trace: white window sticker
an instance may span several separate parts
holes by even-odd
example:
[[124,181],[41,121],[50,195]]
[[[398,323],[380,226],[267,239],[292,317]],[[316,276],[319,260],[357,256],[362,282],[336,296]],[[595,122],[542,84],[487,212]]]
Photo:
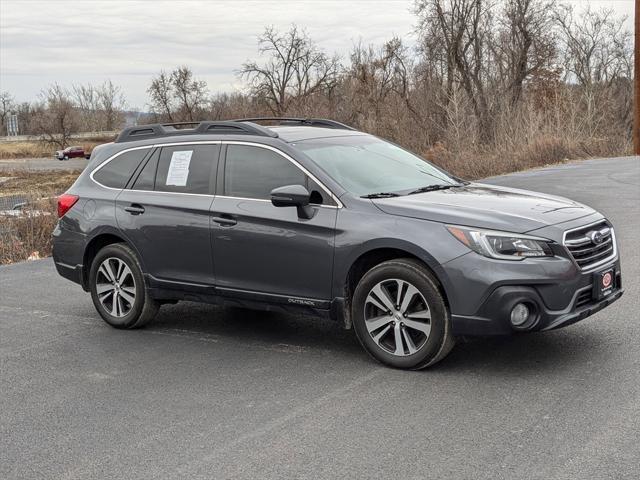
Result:
[[189,166],[193,151],[176,151],[172,153],[172,155],[165,184],[168,186],[186,186],[189,173]]

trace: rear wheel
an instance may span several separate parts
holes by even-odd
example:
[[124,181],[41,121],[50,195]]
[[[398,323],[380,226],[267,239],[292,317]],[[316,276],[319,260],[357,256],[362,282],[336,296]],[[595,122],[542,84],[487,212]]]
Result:
[[128,329],[141,327],[155,316],[159,307],[158,302],[149,297],[146,291],[142,272],[136,257],[132,250],[123,244],[113,244],[105,247],[99,251],[92,263],[90,273],[90,290],[94,305],[104,321],[115,328]]
[[445,302],[431,273],[418,262],[410,259],[399,259],[385,262],[373,268],[363,276],[355,290],[352,303],[352,315],[355,331],[363,347],[377,360],[392,367],[408,369],[421,369],[434,364],[445,357],[453,347],[454,341],[451,331],[449,313]]

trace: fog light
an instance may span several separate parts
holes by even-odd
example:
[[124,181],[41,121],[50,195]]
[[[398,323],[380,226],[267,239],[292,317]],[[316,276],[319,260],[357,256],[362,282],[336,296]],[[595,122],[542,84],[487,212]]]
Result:
[[521,327],[529,320],[530,314],[530,309],[526,304],[522,303],[517,303],[513,308],[511,312],[510,318],[511,324],[515,327]]

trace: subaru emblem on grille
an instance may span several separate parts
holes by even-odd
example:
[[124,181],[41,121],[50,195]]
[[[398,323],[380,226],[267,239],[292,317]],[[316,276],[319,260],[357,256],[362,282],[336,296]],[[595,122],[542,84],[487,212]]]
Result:
[[592,231],[587,234],[587,235],[594,244],[599,244],[603,242],[604,236],[600,231]]

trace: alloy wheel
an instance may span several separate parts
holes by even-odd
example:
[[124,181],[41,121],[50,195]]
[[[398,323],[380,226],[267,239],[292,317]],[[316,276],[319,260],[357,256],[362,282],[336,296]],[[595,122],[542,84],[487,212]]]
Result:
[[370,336],[379,347],[391,354],[398,356],[406,356],[414,354],[422,348],[428,340],[431,329],[431,311],[424,297],[416,287],[407,281],[398,279],[389,279],[378,283],[370,291],[365,301],[364,312],[365,325]]
[[99,301],[106,312],[115,317],[121,318],[127,315],[135,305],[136,295],[135,280],[132,272],[128,265],[121,259],[114,257],[110,257],[103,261],[98,269],[96,277],[96,291]]

